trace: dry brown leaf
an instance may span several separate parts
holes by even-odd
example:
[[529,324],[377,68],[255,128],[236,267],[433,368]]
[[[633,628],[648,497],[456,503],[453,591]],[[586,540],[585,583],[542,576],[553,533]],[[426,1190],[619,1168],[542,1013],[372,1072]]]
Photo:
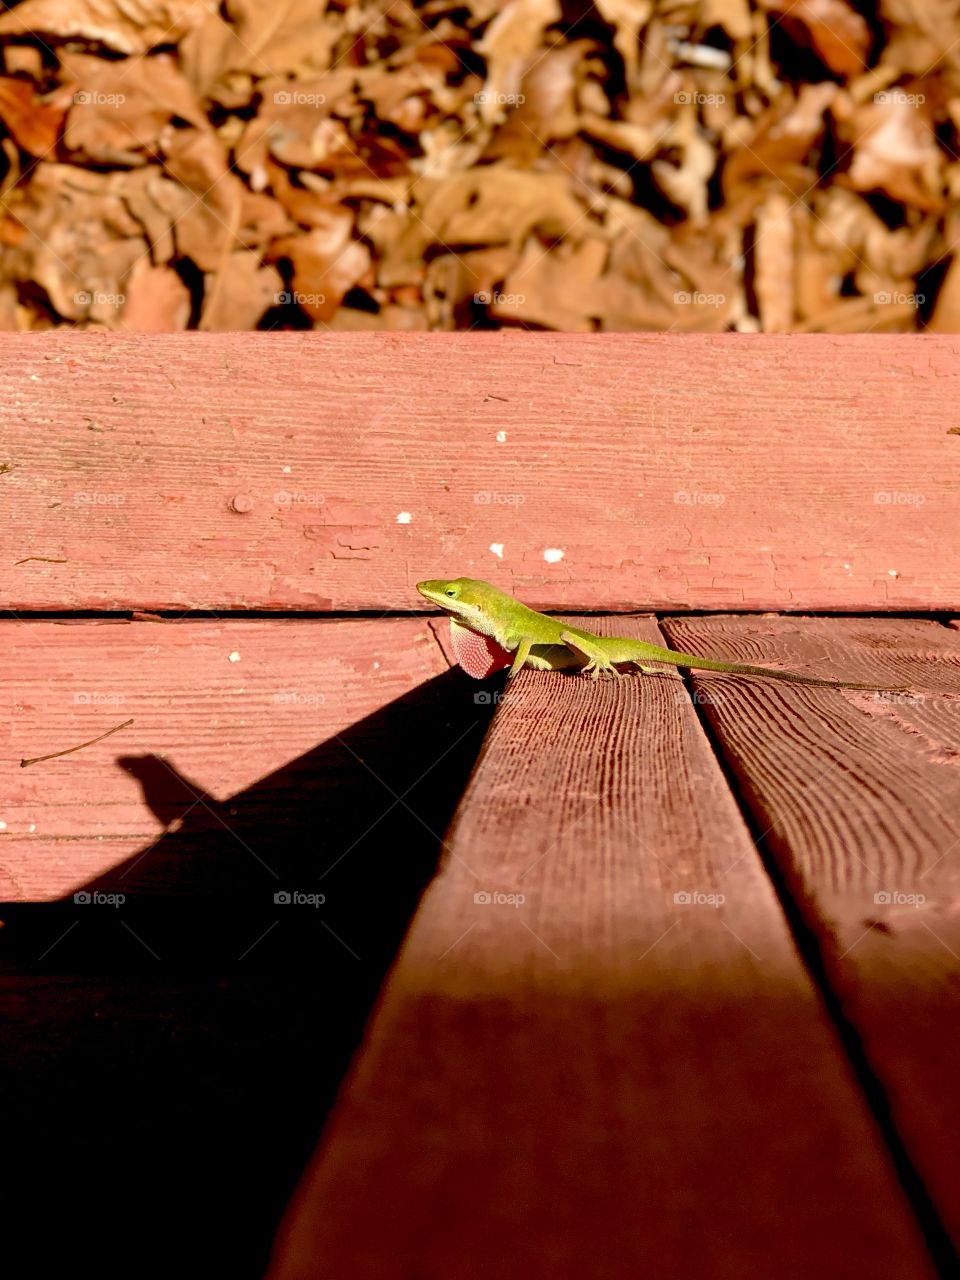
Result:
[[944,206],[944,156],[926,119],[922,103],[911,102],[911,95],[896,89],[877,96],[881,99],[856,108],[842,117],[843,135],[853,142],[853,157],[848,170],[837,179],[855,190],[863,192],[881,191],[892,198],[928,211],[941,211]]
[[352,239],[352,215],[348,209],[332,209],[327,212],[326,226],[317,226],[306,234],[276,239],[270,247],[268,257],[271,262],[287,258],[292,266],[290,298],[285,300],[292,301],[316,320],[326,322],[333,316],[345,293],[357,283],[370,266],[370,256],[367,247]]
[[746,221],[753,207],[764,199],[763,181],[769,179],[776,185],[781,185],[798,198],[807,194],[816,184],[813,147],[826,132],[825,112],[835,103],[838,92],[837,86],[825,83],[804,86],[795,100],[788,90],[783,90],[772,105],[753,123],[745,119],[738,133],[743,135],[742,145],[733,146],[722,173],[723,189],[729,216],[739,221]]
[[16,202],[12,209],[27,232],[19,246],[5,250],[4,256],[9,266],[41,285],[57,313],[68,320],[114,322],[125,302],[125,281],[134,263],[148,252],[138,225],[119,198],[110,192],[110,175],[92,174],[61,164],[41,164],[37,169],[27,197]]
[[169,55],[130,58],[119,62],[68,52],[63,56],[64,68],[76,85],[64,135],[64,147],[67,152],[77,152],[77,158],[108,165],[132,165],[145,163],[156,154],[163,129],[173,117],[179,117],[200,129],[209,129],[205,114],[201,111],[193,91]]
[[69,5],[60,0],[23,0],[20,4],[0,16],[0,34],[51,36],[83,39],[102,44],[118,52],[128,54],[143,53],[157,45],[175,43],[182,35],[203,22],[207,14],[216,12],[219,0],[70,0]]
[[623,59],[627,72],[628,82],[633,79],[638,67],[639,34],[648,22],[653,11],[653,0],[596,0],[596,8],[603,18],[615,28],[614,46]]
[[521,101],[508,113],[505,121],[496,131],[485,154],[486,158],[510,157],[514,164],[525,158],[533,159],[541,154],[545,146],[559,139],[572,137],[581,125],[576,102],[577,74],[587,50],[595,46],[585,41],[577,41],[546,53],[536,59],[523,78],[520,88]]
[[229,170],[227,158],[217,137],[211,132],[176,130],[167,140],[164,148],[166,170],[178,183],[173,189],[167,184],[155,192],[158,203],[174,225],[178,252],[193,259],[204,272],[216,270],[224,255],[242,247],[257,249],[289,230],[289,224],[279,204],[266,194],[251,194],[237,175]]
[[884,56],[907,73],[922,74],[945,58],[949,59],[955,69],[958,64],[958,44],[960,40],[960,13],[954,0],[879,0],[879,16],[891,34]]
[[509,0],[489,25],[477,48],[487,58],[488,72],[478,103],[481,119],[489,124],[505,116],[509,107],[517,104],[525,70],[544,40],[546,28],[561,18],[560,0]]
[[927,327],[934,332],[947,333],[960,333],[960,258],[954,256],[947,270],[931,315]]
[[872,38],[867,22],[861,14],[856,12],[843,0],[763,0],[764,8],[776,13],[787,25],[788,31],[795,22],[805,30],[814,49],[825,64],[838,75],[848,77],[857,75],[866,64]]
[[401,306],[385,306],[378,312],[367,312],[345,307],[339,309],[326,327],[334,331],[346,332],[423,331],[428,328],[427,317],[421,309]]
[[35,86],[25,79],[1,77],[0,82],[0,119],[18,145],[33,156],[43,156],[54,149],[70,99],[68,90],[61,89],[46,102],[38,97]]
[[283,281],[277,269],[262,264],[258,256],[249,252],[234,252],[223,261],[218,272],[207,276],[199,328],[208,331],[222,332],[254,329],[266,311],[282,302]]
[[125,284],[126,301],[119,319],[118,327],[137,332],[175,332],[185,330],[191,314],[191,298],[189,290],[175,271],[165,266],[152,266],[146,258],[141,258],[134,266]]
[[756,239],[754,249],[756,268],[754,282],[762,327],[765,332],[789,332],[793,324],[795,257],[795,238],[790,199],[780,193],[774,193],[756,213]]

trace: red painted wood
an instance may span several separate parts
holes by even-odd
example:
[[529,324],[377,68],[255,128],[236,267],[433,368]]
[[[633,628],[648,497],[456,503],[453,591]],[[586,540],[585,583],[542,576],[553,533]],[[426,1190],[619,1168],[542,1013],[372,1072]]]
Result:
[[423,605],[412,589],[417,578],[462,574],[488,578],[537,607],[708,609],[960,609],[960,552],[954,530],[960,497],[960,438],[954,433],[960,390],[960,339],[954,336],[483,335],[95,335],[0,335],[0,401],[5,406],[0,482],[0,602],[21,609],[114,608],[416,609]]
[[[72,892],[138,855],[187,809],[196,821],[208,812],[206,803],[194,804],[198,793],[213,803],[223,802],[449,669],[431,629],[420,619],[381,620],[114,622],[7,621],[0,623],[0,650],[4,655],[4,704],[0,718],[0,899],[33,902]],[[160,756],[169,769],[156,810],[146,804],[137,766],[121,767],[122,758]],[[180,883],[168,862],[144,857],[131,884],[188,893],[193,882]],[[19,761],[77,745],[132,717],[135,723],[104,741],[70,755],[21,768]],[[315,784],[302,803],[323,808],[325,792]],[[465,714],[478,710],[464,690],[461,701]],[[236,846],[255,872],[257,860]],[[438,727],[438,752],[446,740]],[[338,777],[328,780],[334,794]]]
[[756,680],[695,675],[698,698],[768,849],[818,944],[833,988],[889,1101],[893,1122],[954,1241],[960,1247],[960,1161],[955,1137],[960,1121],[960,636],[931,621],[898,619],[708,618],[668,620],[670,641],[689,650],[780,664],[812,673],[909,687],[902,694],[787,688]]
[[[318,1154],[300,1187],[278,1240],[270,1280],[349,1276],[353,1280],[514,1280],[519,1276],[688,1277],[818,1276],[929,1277],[932,1273],[909,1212],[831,1027],[796,954],[776,898],[680,680],[652,677],[598,683],[573,675],[523,673],[505,696],[447,841],[446,857],[416,916]],[[659,641],[654,623],[606,619],[600,625]]]

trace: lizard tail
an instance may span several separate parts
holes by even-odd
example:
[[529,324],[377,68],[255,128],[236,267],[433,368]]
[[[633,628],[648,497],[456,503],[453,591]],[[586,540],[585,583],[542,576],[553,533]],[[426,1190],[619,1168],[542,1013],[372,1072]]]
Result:
[[903,687],[893,688],[871,684],[864,684],[818,678],[797,673],[777,670],[755,665],[711,659],[651,645],[644,645],[644,659],[667,662],[679,667],[757,676],[795,683],[824,687],[857,689],[894,692],[901,691]]

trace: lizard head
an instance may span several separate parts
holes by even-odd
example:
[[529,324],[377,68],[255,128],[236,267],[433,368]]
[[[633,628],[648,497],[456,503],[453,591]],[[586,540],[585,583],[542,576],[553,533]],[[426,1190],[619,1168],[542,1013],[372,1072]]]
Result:
[[507,629],[511,608],[515,610],[518,604],[508,596],[486,582],[465,578],[451,580],[427,580],[417,584],[417,589],[424,598],[439,606],[450,618],[451,641],[457,662],[471,676],[480,679],[511,665],[511,655],[498,641]]
[[452,580],[428,580],[417,583],[417,590],[425,598],[435,604],[464,625],[484,634],[490,634],[491,621],[498,619],[504,605],[509,606],[516,604],[510,597],[486,582],[462,577]]

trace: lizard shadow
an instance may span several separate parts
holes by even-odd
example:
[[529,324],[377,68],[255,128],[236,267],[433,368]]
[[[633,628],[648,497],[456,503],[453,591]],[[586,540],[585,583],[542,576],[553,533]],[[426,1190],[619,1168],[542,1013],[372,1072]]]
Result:
[[261,1276],[277,1221],[309,1156],[419,898],[436,870],[444,833],[479,750],[493,705],[476,705],[459,673],[451,670],[386,706],[226,800],[218,800],[156,756],[122,757],[116,762],[139,780],[147,805],[166,827],[159,838],[62,901],[0,905],[0,1075],[6,1081],[8,1167],[16,1168],[24,1202],[8,1208],[28,1219],[36,1186],[44,1186],[43,1204],[76,1219],[77,1245],[109,1206],[110,1236],[97,1232],[89,1247],[129,1259],[141,1258],[148,1240],[152,1262],[167,1273],[180,1270],[188,1245],[196,1270],[245,1277]]

